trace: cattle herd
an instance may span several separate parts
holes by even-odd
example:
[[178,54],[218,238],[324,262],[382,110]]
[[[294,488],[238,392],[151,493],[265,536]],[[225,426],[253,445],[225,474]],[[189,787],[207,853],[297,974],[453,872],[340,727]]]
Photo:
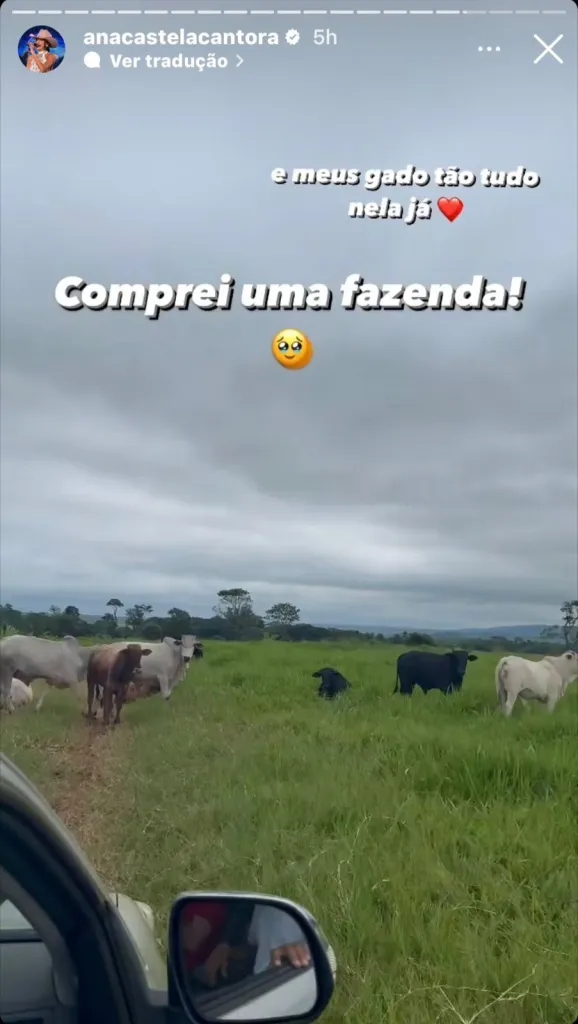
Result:
[[[58,689],[69,688],[81,698],[81,684],[86,680],[88,699],[86,715],[90,719],[96,718],[95,701],[101,705],[104,726],[109,726],[113,705],[115,710],[114,724],[118,724],[124,703],[159,693],[166,701],[185,676],[192,660],[203,657],[203,644],[193,635],[183,635],[179,640],[169,637],[147,646],[125,641],[88,647],[82,647],[74,637],[68,636],[59,641],[23,635],[6,636],[0,643],[0,710],[10,711],[33,702],[32,681],[41,680]],[[525,703],[530,700],[538,701],[552,711],[570,683],[578,677],[578,652],[568,651],[559,656],[547,656],[536,662],[514,656],[501,657],[494,672],[498,705],[506,717],[510,715],[518,697]],[[448,695],[461,689],[468,664],[478,657],[463,650],[453,650],[442,654],[420,651],[409,651],[398,658],[394,693],[410,696],[417,685],[424,693],[436,689]],[[312,673],[312,677],[319,679],[318,696],[332,701],[352,685],[340,672],[329,666]],[[36,711],[42,706],[47,690],[36,703]]]
[[[162,642],[143,647],[139,644],[123,641],[83,648],[72,635],[56,641],[31,636],[13,635],[0,641],[0,709],[10,712],[16,707],[32,703],[33,695],[30,684],[35,680],[41,680],[58,689],[70,688],[80,699],[82,695],[81,685],[86,679],[88,696],[87,717],[95,717],[94,704],[96,698],[102,707],[104,724],[109,725],[113,703],[115,707],[115,725],[119,722],[121,709],[125,702],[160,693],[165,700],[169,699],[175,687],[185,677],[190,661],[203,657],[203,645],[195,636],[184,635],[179,639],[165,637]],[[47,692],[37,701],[36,710],[40,710]]]

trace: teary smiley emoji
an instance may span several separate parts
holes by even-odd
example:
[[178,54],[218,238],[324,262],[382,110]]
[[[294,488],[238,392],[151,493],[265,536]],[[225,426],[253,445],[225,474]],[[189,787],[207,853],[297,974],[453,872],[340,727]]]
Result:
[[303,368],[310,362],[313,356],[313,346],[308,337],[301,331],[294,329],[285,329],[276,334],[272,343],[272,352],[278,363],[288,369],[294,370]]

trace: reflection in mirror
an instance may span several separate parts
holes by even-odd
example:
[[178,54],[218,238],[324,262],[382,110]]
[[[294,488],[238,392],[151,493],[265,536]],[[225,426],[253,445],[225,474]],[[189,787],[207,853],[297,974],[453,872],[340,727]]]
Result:
[[178,932],[182,974],[189,998],[197,1013],[206,1021],[244,1020],[263,1021],[306,1014],[312,1011],[317,1001],[318,990],[314,963],[304,934],[298,921],[284,909],[249,899],[223,897],[218,900],[191,900],[183,904],[180,915]]

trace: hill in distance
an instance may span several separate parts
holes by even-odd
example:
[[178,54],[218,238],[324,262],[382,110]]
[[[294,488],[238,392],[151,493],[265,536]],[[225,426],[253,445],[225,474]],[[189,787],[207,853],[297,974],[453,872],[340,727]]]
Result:
[[548,628],[546,624],[503,625],[491,627],[445,628],[446,629],[423,627],[417,627],[413,625],[405,625],[396,627],[381,625],[356,625],[330,624],[332,628],[341,629],[354,629],[362,632],[381,633],[386,636],[402,632],[420,632],[428,634],[434,638],[444,639],[450,637],[488,638],[498,636],[510,639],[518,638],[523,639],[536,639],[544,629]]

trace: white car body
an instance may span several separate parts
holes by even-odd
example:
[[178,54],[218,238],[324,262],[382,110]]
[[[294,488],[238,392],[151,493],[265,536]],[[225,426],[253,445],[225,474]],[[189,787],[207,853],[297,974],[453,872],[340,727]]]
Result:
[[[51,857],[57,856],[65,878],[74,878],[75,884],[90,892],[95,914],[95,926],[116,936],[119,970],[128,965],[149,1021],[161,1024],[183,1024],[187,1019],[183,1010],[169,1004],[167,963],[161,953],[154,931],[154,916],[150,905],[119,893],[108,892],[81,848],[47,801],[18,768],[0,753],[0,811],[24,816],[44,838],[43,850],[49,843]],[[8,1023],[30,1021],[75,1021],[76,993],[70,955],[58,934],[49,929],[50,920],[43,916],[34,900],[4,866],[0,841],[0,1019]],[[281,1018],[304,1014],[304,1022],[316,1003],[315,969],[288,968],[276,968],[277,981],[271,977],[265,980],[266,992],[255,999],[254,977],[235,985],[234,1004],[211,1019],[219,1020],[262,1020],[264,1014]],[[305,911],[326,952],[335,979],[335,956],[311,915]],[[131,1015],[130,1020],[140,1024],[143,1014]]]

